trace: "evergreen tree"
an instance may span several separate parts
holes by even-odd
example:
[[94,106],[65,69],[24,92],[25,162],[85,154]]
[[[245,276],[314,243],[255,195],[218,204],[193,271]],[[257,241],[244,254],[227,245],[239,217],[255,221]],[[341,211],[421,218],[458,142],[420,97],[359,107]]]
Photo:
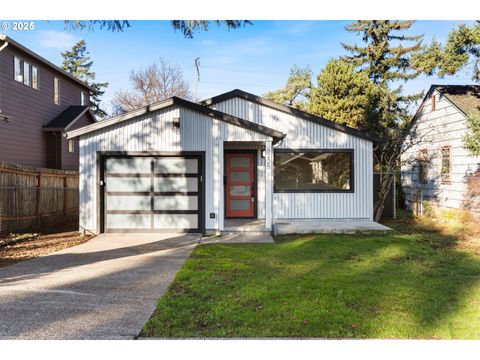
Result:
[[369,119],[373,110],[371,106],[374,93],[374,86],[365,72],[356,72],[354,65],[350,64],[343,60],[332,59],[325,67],[317,77],[317,86],[312,89],[310,96],[310,101],[308,105],[308,112],[342,124],[356,128],[363,129],[367,127]]
[[264,94],[264,97],[282,104],[302,110],[306,110],[308,106],[308,100],[312,86],[311,77],[312,79],[312,71],[309,67],[301,68],[295,65],[290,70],[290,75],[284,88]]
[[408,110],[412,102],[420,98],[422,94],[404,95],[402,86],[398,84],[415,78],[421,73],[415,66],[414,61],[416,54],[421,50],[423,35],[404,35],[414,23],[413,21],[400,21],[375,20],[371,21],[358,21],[346,26],[346,30],[360,35],[364,46],[341,44],[351,54],[344,59],[355,66],[357,71],[365,72],[375,86],[375,90],[369,104],[375,111],[370,114],[365,128],[385,141],[377,147],[375,154],[376,166],[380,173],[380,181],[377,200],[374,205],[374,217],[377,222],[383,213],[385,199],[392,185],[395,178],[393,174],[399,171],[401,154],[411,146],[412,142],[407,140],[413,131],[412,117]]
[[467,118],[467,127],[468,131],[464,138],[464,142],[465,148],[469,151],[471,155],[476,156],[480,156],[480,112],[474,112],[469,114]]
[[90,91],[90,107],[93,113],[99,118],[104,118],[107,114],[100,106],[101,101],[101,97],[105,92],[104,88],[108,87],[108,82],[99,83],[95,82],[96,74],[91,69],[93,62],[90,58],[89,53],[87,50],[85,40],[81,40],[74,44],[71,50],[68,50],[61,53],[63,60],[62,68],[66,71],[82,81],[83,81],[97,91]]

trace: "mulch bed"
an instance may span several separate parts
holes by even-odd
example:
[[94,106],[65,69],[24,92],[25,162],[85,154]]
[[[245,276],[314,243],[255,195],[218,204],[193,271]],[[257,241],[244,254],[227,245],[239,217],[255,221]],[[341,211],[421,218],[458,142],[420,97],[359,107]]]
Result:
[[82,235],[75,231],[69,231],[67,232],[61,232],[50,234],[40,234],[36,233],[28,234],[16,234],[0,236],[0,267],[9,265],[18,262],[23,261],[81,244],[93,238],[93,235]]

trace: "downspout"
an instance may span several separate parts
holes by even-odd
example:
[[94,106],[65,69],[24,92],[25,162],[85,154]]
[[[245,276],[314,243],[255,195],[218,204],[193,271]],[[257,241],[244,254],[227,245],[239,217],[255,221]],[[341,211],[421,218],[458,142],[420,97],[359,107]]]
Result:
[[[2,95],[2,88],[0,85],[0,118],[1,118],[5,121],[9,121],[8,117],[2,115],[1,105]],[[6,48],[9,44],[5,39],[6,38],[5,35],[0,35],[0,40],[3,40],[4,42],[4,43],[0,48],[0,52]]]

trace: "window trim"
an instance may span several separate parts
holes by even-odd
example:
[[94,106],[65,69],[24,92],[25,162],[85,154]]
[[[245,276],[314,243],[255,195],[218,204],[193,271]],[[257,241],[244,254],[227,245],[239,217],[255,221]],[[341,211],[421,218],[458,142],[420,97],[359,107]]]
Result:
[[431,111],[433,111],[431,112],[436,111],[436,95],[434,94],[432,94],[431,99]]
[[[421,148],[423,149],[419,149],[417,157],[418,165],[419,163],[418,176],[418,180],[420,184],[428,184],[429,181],[428,176],[428,168],[429,164],[428,157],[428,149],[426,148]],[[424,173],[425,177],[423,180],[420,175],[421,173],[421,166],[425,167],[424,168]],[[425,159],[422,159],[422,154],[425,154]],[[422,166],[422,162],[424,163]]]
[[69,139],[68,142],[67,147],[68,153],[75,153],[75,140],[73,139]]
[[[26,86],[31,88],[32,86],[32,81],[31,70],[32,64],[24,60],[22,61],[23,75],[23,84]],[[28,78],[28,82],[27,84],[27,80]],[[27,70],[27,72],[24,71]],[[27,75],[27,76],[24,75],[28,74]]]
[[[441,157],[440,162],[440,176],[441,184],[452,184],[452,147],[449,145],[445,145],[440,148],[440,153]],[[443,171],[443,150],[448,148],[449,152],[449,179],[444,181],[442,169]]]
[[[60,81],[58,77],[54,76],[53,83],[53,103],[58,106],[59,104],[60,106]],[[56,95],[57,93],[57,97]]]
[[82,106],[86,106],[86,93],[83,91],[81,91],[80,94],[80,105]]
[[[40,86],[39,85],[39,69],[37,66],[33,65],[31,65],[31,88],[37,90],[39,90]],[[34,68],[36,71],[36,86],[34,86],[34,78],[33,73],[34,75]]]
[[[352,148],[297,148],[293,149],[274,149],[273,160],[273,174],[272,178],[273,184],[273,192],[276,193],[339,193],[344,194],[351,193],[355,193],[355,175],[354,164],[355,150]],[[324,152],[337,153],[347,153],[351,154],[350,159],[350,168],[351,172],[350,181],[350,189],[346,190],[338,189],[277,189],[275,182],[275,153],[290,153],[292,152],[318,152],[320,153]]]

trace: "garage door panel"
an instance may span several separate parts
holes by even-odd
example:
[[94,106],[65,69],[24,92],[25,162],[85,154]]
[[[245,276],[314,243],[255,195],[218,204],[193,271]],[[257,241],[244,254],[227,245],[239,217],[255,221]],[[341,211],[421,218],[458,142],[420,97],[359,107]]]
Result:
[[107,181],[107,188],[109,192],[149,192],[151,188],[151,181],[150,177],[109,177]]
[[106,173],[131,174],[135,173],[138,174],[149,174],[151,171],[151,166],[152,158],[136,157],[132,157],[128,158],[108,158],[106,166]]
[[107,221],[106,225],[107,229],[143,229],[148,230],[151,226],[151,216],[148,214],[108,214]]
[[192,159],[177,157],[168,157],[164,158],[154,159],[154,174],[198,174],[198,159]]
[[133,195],[124,196],[114,195],[116,196],[108,195],[107,198],[107,210],[127,210],[125,211],[132,210],[151,210],[151,196]]
[[192,211],[198,210],[198,196],[194,195],[195,196],[181,195],[176,195],[172,196],[154,196],[154,210],[194,210]]
[[154,192],[198,192],[198,177],[156,177],[154,180]]
[[154,229],[166,229],[170,230],[179,229],[196,229],[199,227],[197,214],[154,214]]

